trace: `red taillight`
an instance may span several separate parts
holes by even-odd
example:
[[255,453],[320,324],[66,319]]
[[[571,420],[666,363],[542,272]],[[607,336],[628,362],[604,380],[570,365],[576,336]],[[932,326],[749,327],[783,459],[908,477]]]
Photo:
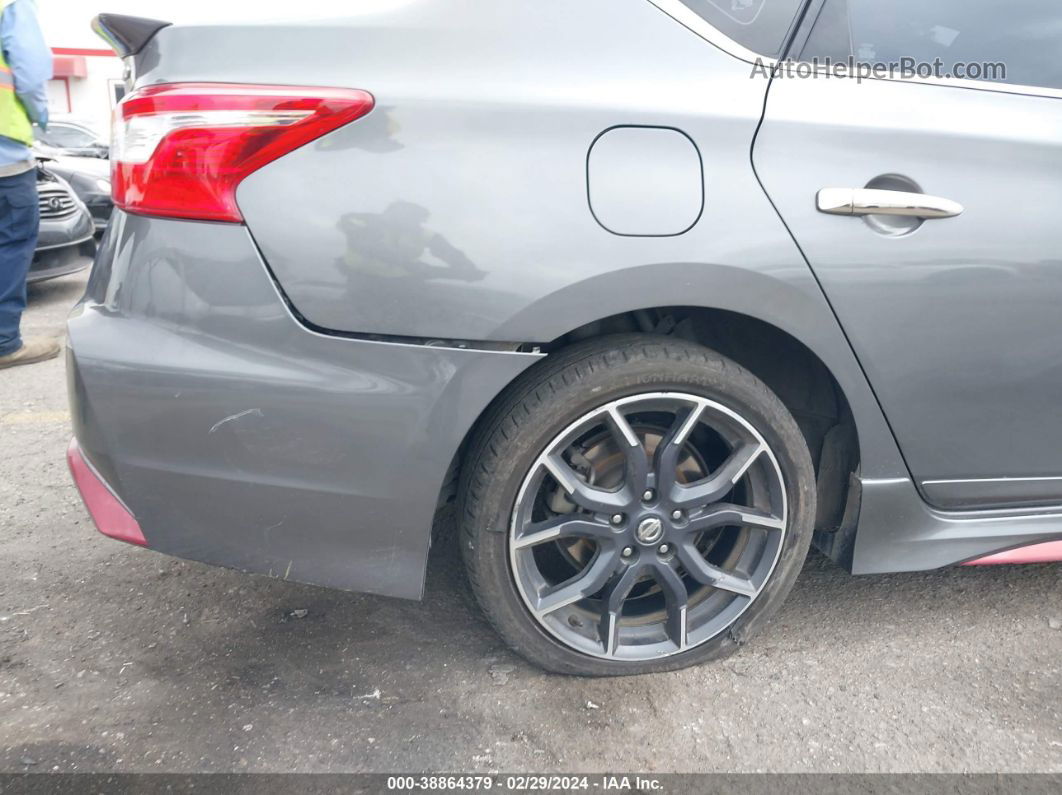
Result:
[[127,96],[115,111],[111,159],[114,203],[127,212],[189,219],[235,222],[244,220],[235,200],[236,188],[245,177],[272,161],[370,112],[375,99],[364,90],[221,84],[174,84],[147,86]]

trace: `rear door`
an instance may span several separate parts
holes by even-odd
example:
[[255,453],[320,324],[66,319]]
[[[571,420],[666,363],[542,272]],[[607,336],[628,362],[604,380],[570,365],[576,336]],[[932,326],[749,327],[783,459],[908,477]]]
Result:
[[[1003,3],[996,0],[816,0],[792,49],[803,63],[818,60],[818,69],[792,69],[773,80],[753,157],[761,181],[807,257],[865,369],[916,479],[931,502],[945,508],[1005,507],[1062,502],[1062,58],[1062,3],[1052,0]],[[883,80],[823,75],[827,59],[849,59],[876,67]],[[921,77],[883,71],[889,63],[910,67],[919,62]],[[861,215],[884,202],[905,215]]]

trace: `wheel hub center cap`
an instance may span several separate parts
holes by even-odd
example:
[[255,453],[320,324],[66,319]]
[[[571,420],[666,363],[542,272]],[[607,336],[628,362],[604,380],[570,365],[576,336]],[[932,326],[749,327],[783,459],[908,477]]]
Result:
[[651,516],[642,520],[638,525],[635,532],[636,537],[639,542],[643,544],[649,545],[657,543],[664,536],[664,527],[663,522],[659,517]]

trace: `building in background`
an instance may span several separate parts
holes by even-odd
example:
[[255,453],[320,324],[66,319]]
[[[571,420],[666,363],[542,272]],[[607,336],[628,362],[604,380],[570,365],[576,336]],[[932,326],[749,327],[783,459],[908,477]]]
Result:
[[100,134],[105,139],[109,139],[110,112],[126,91],[122,79],[122,64],[112,51],[101,48],[53,47],[54,59],[54,76],[48,87],[50,111],[54,119],[68,116],[84,122]]
[[[54,118],[69,116],[86,123],[107,139],[109,135],[111,111],[124,90],[122,79],[123,65],[113,52],[90,28],[91,20],[99,11],[123,4],[99,0],[100,6],[80,0],[37,0],[38,12],[45,37],[54,54],[54,77],[49,86],[50,111]],[[125,12],[140,16],[154,16],[177,3],[146,0],[136,10],[126,7]]]

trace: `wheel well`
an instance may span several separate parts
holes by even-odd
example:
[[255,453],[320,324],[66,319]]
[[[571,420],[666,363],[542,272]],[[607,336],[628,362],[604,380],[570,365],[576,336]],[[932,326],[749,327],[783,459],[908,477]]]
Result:
[[[814,353],[796,338],[768,323],[749,316],[724,310],[689,307],[661,307],[633,311],[597,320],[575,329],[540,347],[545,354],[554,353],[577,342],[613,334],[636,332],[673,336],[702,344],[732,359],[760,378],[782,401],[794,416],[806,440],[816,469],[818,497],[817,531],[832,532],[848,524],[849,485],[859,466],[859,446],[854,420],[844,393],[828,368]],[[468,442],[473,436],[479,424],[491,412],[489,407],[468,433],[450,468],[440,496],[440,505],[455,498],[461,462]]]

